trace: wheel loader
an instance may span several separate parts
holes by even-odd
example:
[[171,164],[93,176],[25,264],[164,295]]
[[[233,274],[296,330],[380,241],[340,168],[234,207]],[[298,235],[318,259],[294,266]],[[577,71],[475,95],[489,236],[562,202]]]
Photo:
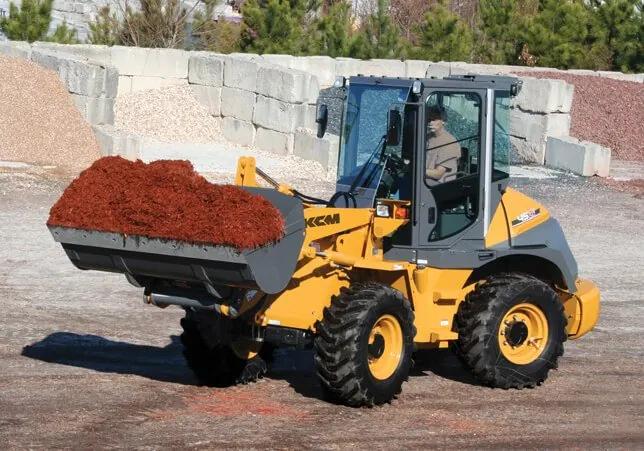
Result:
[[[563,354],[565,341],[582,337],[597,324],[601,293],[591,281],[579,278],[577,265],[559,223],[544,206],[511,187],[509,169],[513,154],[509,134],[511,101],[521,90],[520,78],[468,75],[441,78],[339,77],[334,88],[342,108],[331,109],[321,96],[317,106],[317,137],[323,137],[333,125],[339,137],[336,193],[328,199],[312,197],[271,178],[249,157],[239,158],[235,184],[270,201],[286,219],[286,232],[280,241],[242,252],[231,248],[61,227],[49,227],[54,239],[61,244],[71,262],[79,269],[123,273],[129,283],[141,289],[144,302],[159,307],[178,306],[186,312],[181,321],[185,360],[203,386],[221,386],[252,382],[265,374],[275,348],[312,348],[318,380],[326,400],[350,406],[373,406],[391,402],[401,394],[417,352],[451,348],[482,385],[507,389],[533,388],[544,382]],[[441,123],[443,140],[436,140],[434,124]]]

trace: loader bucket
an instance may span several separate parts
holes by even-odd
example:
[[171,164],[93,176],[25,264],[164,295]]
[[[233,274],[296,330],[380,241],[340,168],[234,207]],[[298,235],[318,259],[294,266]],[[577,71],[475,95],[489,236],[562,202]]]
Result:
[[286,223],[286,233],[280,241],[257,249],[241,252],[228,247],[194,244],[177,241],[113,233],[52,226],[48,226],[55,240],[61,244],[71,262],[79,269],[121,273],[131,276],[136,280],[166,280],[239,287],[254,289],[270,294],[278,293],[286,287],[295,270],[305,236],[305,226],[302,202],[295,197],[283,194],[273,189],[246,187],[239,187],[252,193],[261,195],[273,204],[283,215]]

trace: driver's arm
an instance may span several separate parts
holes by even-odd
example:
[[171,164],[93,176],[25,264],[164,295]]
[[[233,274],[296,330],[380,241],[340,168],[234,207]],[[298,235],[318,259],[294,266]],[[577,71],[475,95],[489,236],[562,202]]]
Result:
[[439,166],[435,168],[426,169],[426,176],[434,180],[440,180],[447,171],[446,167],[441,166]]

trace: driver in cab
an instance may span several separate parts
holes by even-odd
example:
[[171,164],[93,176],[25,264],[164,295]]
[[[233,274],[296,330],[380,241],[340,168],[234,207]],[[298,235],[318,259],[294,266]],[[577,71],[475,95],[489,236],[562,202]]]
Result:
[[428,109],[427,119],[428,121],[428,136],[426,154],[426,164],[425,173],[426,177],[431,184],[437,184],[445,181],[446,177],[457,172],[457,164],[461,154],[461,149],[456,139],[445,128],[445,112],[440,106],[433,106]]

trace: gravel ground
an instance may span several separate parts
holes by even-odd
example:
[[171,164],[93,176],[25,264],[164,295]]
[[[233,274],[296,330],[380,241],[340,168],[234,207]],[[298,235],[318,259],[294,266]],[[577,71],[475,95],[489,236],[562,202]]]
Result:
[[23,59],[0,55],[0,142],[0,160],[17,161],[47,165],[57,165],[69,170],[81,170],[100,157],[99,145],[90,126],[86,122],[75,105],[72,99],[55,72]]
[[[331,405],[321,400],[309,352],[279,351],[268,377],[257,384],[225,389],[199,388],[182,358],[179,340],[181,310],[143,306],[140,291],[128,284],[122,275],[77,270],[44,226],[49,209],[67,185],[49,170],[13,168],[0,171],[0,297],[3,301],[0,329],[0,439],[3,449],[294,449],[641,449],[644,445],[644,307],[640,279],[644,271],[643,200],[601,185],[595,178],[564,177],[515,180],[514,186],[540,201],[560,220],[580,267],[581,275],[595,281],[602,291],[602,313],[596,329],[580,340],[568,342],[559,368],[544,385],[533,390],[514,391],[494,390],[478,386],[450,353],[421,356],[399,400],[380,409],[354,409]],[[303,191],[322,196],[331,186],[302,183]],[[212,181],[230,179],[232,175],[212,174]]]
[[571,136],[600,144],[612,149],[612,158],[637,161],[644,161],[644,92],[644,83],[617,80],[594,76],[587,76],[564,74],[556,72],[531,72],[515,74],[528,77],[561,79],[575,86],[571,117]]

